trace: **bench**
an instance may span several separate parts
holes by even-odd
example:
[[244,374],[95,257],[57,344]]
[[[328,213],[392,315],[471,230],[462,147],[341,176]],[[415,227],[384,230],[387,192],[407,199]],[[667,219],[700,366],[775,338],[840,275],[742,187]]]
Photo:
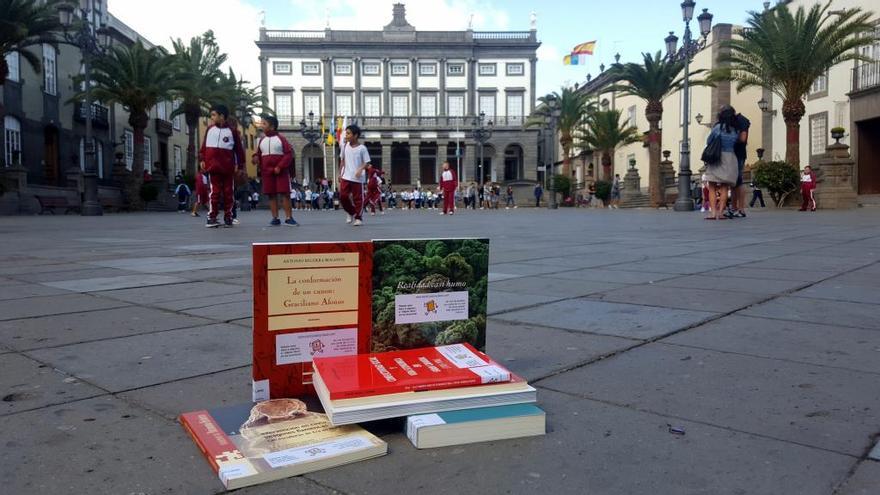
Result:
[[65,208],[65,214],[73,211],[77,212],[80,211],[80,205],[70,203],[66,197],[60,196],[47,196],[35,195],[36,198],[41,208],[39,214],[41,215],[48,211],[54,215],[56,208]]
[[129,206],[119,197],[114,195],[115,196],[104,196],[99,198],[99,202],[101,206],[104,210],[114,210],[117,212],[126,211],[130,210]]

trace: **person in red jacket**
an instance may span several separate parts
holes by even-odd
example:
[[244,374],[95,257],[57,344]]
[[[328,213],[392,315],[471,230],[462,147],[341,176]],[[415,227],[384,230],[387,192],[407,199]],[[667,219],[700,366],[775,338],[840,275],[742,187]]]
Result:
[[258,161],[262,183],[263,193],[268,195],[272,218],[270,225],[275,226],[282,225],[278,215],[278,197],[281,196],[286,219],[283,224],[290,227],[299,225],[292,217],[292,210],[290,198],[290,183],[294,161],[294,152],[286,138],[277,132],[278,122],[276,117],[264,115],[260,124],[264,134],[258,143],[256,152],[254,156]]
[[222,196],[224,207],[224,222],[227,227],[233,226],[234,184],[235,175],[244,170],[245,162],[244,150],[239,132],[235,127],[228,124],[228,107],[218,104],[213,107],[210,114],[211,125],[206,130],[200,153],[202,166],[209,176],[209,193],[210,207],[206,227],[210,228],[221,226],[217,219],[219,203]]
[[458,186],[458,181],[455,172],[451,169],[448,161],[443,161],[440,184],[443,195],[443,210],[442,214],[454,215],[455,203],[455,192]]
[[201,206],[206,206],[209,204],[208,189],[208,178],[200,164],[195,176],[195,193],[196,201],[195,201],[192,209],[191,216],[195,217],[199,216],[198,212]]
[[376,168],[370,163],[366,168],[367,178],[366,207],[371,210],[371,215],[375,216],[377,204],[380,213],[384,215],[384,212],[381,201],[381,191],[380,187],[382,182],[382,171]]
[[807,211],[808,208],[811,211],[816,211],[816,203],[814,197],[814,191],[816,187],[816,174],[812,171],[810,166],[806,166],[803,170],[801,177],[801,183],[802,205],[799,211]]

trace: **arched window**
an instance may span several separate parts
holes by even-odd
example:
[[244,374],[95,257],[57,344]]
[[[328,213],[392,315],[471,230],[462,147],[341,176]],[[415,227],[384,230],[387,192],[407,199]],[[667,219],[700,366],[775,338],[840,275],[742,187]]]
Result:
[[21,163],[21,124],[17,118],[10,116],[4,116],[4,163],[6,167],[13,166],[16,159]]

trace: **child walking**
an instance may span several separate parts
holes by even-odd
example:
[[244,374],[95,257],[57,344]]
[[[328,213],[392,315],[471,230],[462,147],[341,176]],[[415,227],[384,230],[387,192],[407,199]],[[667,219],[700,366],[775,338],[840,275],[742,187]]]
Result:
[[446,215],[447,214],[452,215],[455,211],[455,192],[458,186],[458,180],[456,176],[455,171],[451,169],[448,161],[444,161],[442,165],[442,169],[440,187],[442,191],[443,203],[443,210],[442,214]]
[[807,211],[808,208],[811,211],[816,211],[816,203],[814,197],[814,191],[816,187],[816,177],[810,166],[806,166],[802,171],[801,180],[801,193],[803,198],[801,207],[798,211]]
[[353,124],[346,127],[345,132],[345,139],[340,154],[341,167],[340,174],[340,202],[347,215],[346,222],[356,226],[362,226],[362,215],[364,204],[364,185],[365,171],[371,160],[366,146],[358,142],[361,132],[360,128]]
[[290,194],[291,190],[290,183],[291,175],[290,171],[294,162],[294,156],[292,148],[286,138],[277,132],[278,122],[277,118],[264,114],[260,124],[265,136],[259,140],[255,156],[259,163],[264,195],[268,196],[272,218],[270,226],[278,226],[282,224],[279,218],[279,197],[283,205],[286,218],[283,224],[287,226],[295,226],[299,224],[293,219]]

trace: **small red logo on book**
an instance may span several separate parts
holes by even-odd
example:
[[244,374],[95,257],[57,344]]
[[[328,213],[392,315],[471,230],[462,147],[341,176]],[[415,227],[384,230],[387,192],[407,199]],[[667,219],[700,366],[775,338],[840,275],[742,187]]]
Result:
[[316,339],[309,344],[311,352],[311,355],[322,353],[325,347],[324,343],[320,339]]

